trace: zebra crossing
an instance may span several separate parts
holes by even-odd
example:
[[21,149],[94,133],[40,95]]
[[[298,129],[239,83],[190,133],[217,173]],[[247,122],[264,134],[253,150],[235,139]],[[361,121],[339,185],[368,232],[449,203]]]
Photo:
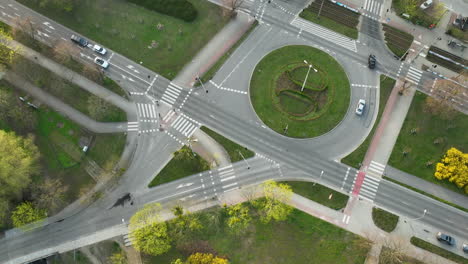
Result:
[[374,199],[376,195],[379,185],[381,179],[370,176],[366,176],[361,186],[360,192],[359,193],[359,197],[370,200],[372,202]]
[[177,131],[183,135],[188,138],[192,136],[192,135],[195,131],[200,125],[198,122],[188,117],[183,114],[181,114],[177,116],[177,117],[174,121],[171,126]]
[[[231,181],[235,179],[236,177],[235,172],[232,165],[232,164],[218,169],[218,175],[222,183],[226,181]],[[237,189],[239,189],[238,184],[237,182],[232,182],[222,186],[223,192],[228,192]]]
[[421,78],[423,71],[417,69],[411,66],[410,67],[408,70],[407,75],[405,79],[410,82],[416,85],[418,85],[419,82]]
[[317,25],[299,17],[296,17],[290,24],[297,27],[302,30],[310,33],[326,40],[334,43],[352,51],[357,53],[356,41],[327,29],[321,26]]
[[156,109],[156,106],[153,104],[149,104],[137,103],[137,108],[139,117],[142,118],[157,119],[159,115],[159,113]]
[[132,242],[130,238],[129,239],[129,234],[124,234],[126,235],[123,235],[124,244],[126,247],[130,247],[132,244]]
[[367,12],[362,15],[366,15],[364,16],[377,20],[379,19],[382,7],[382,4],[378,2],[375,0],[365,0],[364,6],[363,9]]
[[374,161],[373,162],[372,160],[367,169],[366,174],[369,175],[376,177],[381,177],[383,174],[385,169],[385,165],[382,164]]
[[127,131],[138,131],[139,127],[139,123],[137,122],[128,122],[127,127]]
[[165,91],[161,99],[162,99],[162,101],[166,103],[170,106],[171,106],[175,103],[183,88],[171,82]]

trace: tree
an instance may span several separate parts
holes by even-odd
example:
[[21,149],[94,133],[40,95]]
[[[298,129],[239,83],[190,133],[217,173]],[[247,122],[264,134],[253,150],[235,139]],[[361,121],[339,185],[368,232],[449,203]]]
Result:
[[165,222],[161,222],[160,216],[161,206],[159,203],[153,203],[143,206],[145,207],[133,215],[130,221],[129,227],[130,235],[129,237],[133,243],[135,249],[144,253],[156,256],[165,253],[171,248],[170,239],[167,232],[167,226]]
[[225,7],[228,7],[223,9],[223,15],[227,17],[231,17],[236,15],[237,11],[241,6],[244,2],[244,0],[223,0],[223,3]]
[[25,104],[17,99],[10,89],[4,88],[6,89],[0,88],[0,119],[4,120],[11,126],[12,130],[20,134],[25,134],[29,132],[33,131],[36,126],[37,122],[37,116],[30,107]]
[[464,153],[457,149],[452,147],[447,152],[441,160],[441,162],[437,163],[436,168],[434,175],[437,179],[442,180],[447,179],[451,182],[455,183],[459,188],[464,188],[466,193],[468,193],[468,153]]
[[253,202],[254,206],[259,209],[260,216],[260,220],[265,223],[269,222],[273,219],[277,221],[282,221],[286,219],[293,209],[292,207],[286,204],[291,198],[292,194],[292,190],[290,186],[286,184],[278,183],[271,180],[262,183],[264,198]]
[[228,260],[223,258],[217,257],[212,254],[206,253],[195,253],[191,255],[190,255],[187,260],[187,264],[228,264],[229,262]]
[[34,207],[32,203],[28,202],[24,202],[16,207],[16,208],[12,213],[11,218],[14,226],[18,228],[27,224],[35,222],[45,218],[47,215],[45,210],[39,209]]
[[182,205],[177,205],[171,210],[176,217],[169,222],[170,237],[180,243],[184,242],[192,233],[199,230],[203,228],[202,224],[197,216],[183,209]]
[[46,178],[43,183],[42,183],[36,188],[32,190],[34,200],[35,200],[34,204],[39,208],[48,210],[49,214],[52,214],[63,205],[65,193],[68,191],[68,187],[63,185],[62,181],[59,179],[54,179]]
[[175,260],[174,260],[170,263],[173,264],[184,264],[184,263],[181,259],[177,259]]
[[110,262],[110,264],[127,264],[128,262],[126,257],[122,251],[118,252],[113,253],[110,257],[109,256],[108,262]]
[[241,233],[246,230],[250,223],[252,219],[251,215],[250,214],[249,208],[246,204],[242,203],[240,203],[226,208],[226,210],[229,217],[227,218],[226,222],[231,231],[236,234]]
[[53,50],[54,54],[53,57],[63,64],[66,64],[73,60],[74,57],[78,57],[79,55],[79,51],[71,42],[62,40],[59,40],[54,46]]
[[193,159],[195,156],[192,150],[187,146],[183,146],[181,149],[177,150],[174,154],[174,158],[177,160],[189,159]]
[[33,23],[30,17],[15,17],[14,21],[14,25],[16,25],[12,27],[12,34],[16,37],[14,38],[22,37],[22,33],[28,36],[33,40],[35,40],[37,31],[41,29],[39,25],[41,24],[37,24]]
[[25,188],[30,184],[32,175],[38,173],[39,169],[39,165],[38,161],[40,156],[38,148],[34,145],[32,135],[25,138],[18,136],[13,132],[6,132],[0,129],[0,146],[2,146],[2,151],[0,151],[0,197],[6,199],[20,196],[24,188]]
[[83,64],[82,74],[89,79],[93,81],[98,83],[102,83],[103,81],[104,76],[102,72],[98,67],[98,65],[86,63],[88,64]]
[[14,61],[19,50],[15,48],[9,47],[8,44],[12,39],[11,34],[3,29],[4,28],[0,28],[0,71],[3,71],[4,69],[7,65],[11,65]]
[[417,0],[403,0],[401,1],[401,5],[403,8],[403,12],[408,14],[411,16],[415,16],[418,9],[419,3],[419,1]]
[[4,226],[7,220],[7,218],[9,211],[9,201],[8,201],[4,199],[0,199],[0,229]]
[[455,116],[456,110],[454,107],[454,103],[460,99],[456,98],[462,93],[464,89],[461,84],[466,83],[466,77],[462,74],[450,80],[451,79],[441,80],[437,80],[432,90],[432,95],[427,97],[425,101],[425,110],[433,115],[437,115],[443,119],[449,120]]

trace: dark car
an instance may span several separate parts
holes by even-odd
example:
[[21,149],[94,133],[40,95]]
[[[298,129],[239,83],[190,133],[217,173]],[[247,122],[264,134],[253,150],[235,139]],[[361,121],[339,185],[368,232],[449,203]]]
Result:
[[368,66],[370,69],[374,69],[376,65],[376,59],[375,55],[371,55],[373,54],[369,55],[368,62]]
[[89,42],[85,39],[81,37],[74,35],[71,36],[71,41],[72,41],[77,44],[83,47],[87,47],[88,43]]
[[451,246],[455,245],[455,239],[452,237],[446,234],[439,232],[437,234],[437,240],[441,242]]

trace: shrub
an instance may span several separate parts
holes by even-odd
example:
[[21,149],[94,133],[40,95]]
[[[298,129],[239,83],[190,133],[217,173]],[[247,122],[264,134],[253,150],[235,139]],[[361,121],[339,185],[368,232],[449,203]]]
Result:
[[186,0],[128,0],[128,1],[146,8],[151,10],[171,16],[181,19],[187,22],[191,22],[195,20],[198,14],[196,9],[193,4]]

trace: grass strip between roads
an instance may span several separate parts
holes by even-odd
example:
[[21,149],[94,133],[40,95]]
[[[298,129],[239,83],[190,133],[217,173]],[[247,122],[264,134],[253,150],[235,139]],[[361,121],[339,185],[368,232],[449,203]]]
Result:
[[468,259],[456,254],[452,252],[437,246],[433,244],[419,238],[413,236],[412,238],[411,236],[410,242],[415,246],[423,249],[433,253],[457,263],[464,264],[468,264]]
[[396,227],[398,223],[400,217],[384,210],[379,208],[373,207],[372,214],[372,218],[374,222],[375,225],[381,229],[389,233],[393,231]]
[[[219,134],[208,128],[204,126],[200,129],[214,139],[217,142],[226,150],[230,157],[230,159],[232,163],[243,160],[243,156],[246,159],[253,157],[255,153],[245,147],[242,146],[230,140]],[[240,155],[239,152],[241,152],[242,156]]]
[[377,118],[375,123],[371,131],[365,140],[360,146],[347,156],[341,160],[344,163],[355,168],[359,168],[361,163],[364,159],[365,155],[380,121],[381,117],[386,105],[386,103],[396,82],[395,80],[385,76],[381,74],[380,79],[379,106]]
[[393,179],[386,176],[383,176],[384,179],[400,185],[404,187],[412,190],[419,193],[429,197],[438,201],[446,204],[468,213],[468,209],[465,208],[453,203],[440,198],[431,194],[427,193],[423,191],[413,187],[405,184]]
[[210,80],[214,77],[217,72],[235,51],[244,41],[257,26],[258,25],[258,21],[256,19],[255,21],[251,26],[248,31],[246,31],[240,39],[222,56],[207,72],[200,77],[202,81],[202,82],[206,82]]
[[330,208],[337,210],[345,208],[349,197],[342,193],[333,190],[325,186],[319,184],[315,184],[311,182],[293,181],[285,181],[285,183],[291,186],[293,192],[306,198],[312,200]]

